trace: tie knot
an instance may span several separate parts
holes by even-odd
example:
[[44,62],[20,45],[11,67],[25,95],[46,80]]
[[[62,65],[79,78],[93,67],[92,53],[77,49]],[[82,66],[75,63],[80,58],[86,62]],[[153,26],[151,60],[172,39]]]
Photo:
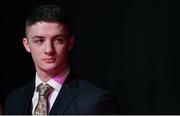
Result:
[[39,96],[47,96],[47,95],[50,91],[51,90],[51,86],[47,84],[40,84],[37,89],[38,92],[39,90]]

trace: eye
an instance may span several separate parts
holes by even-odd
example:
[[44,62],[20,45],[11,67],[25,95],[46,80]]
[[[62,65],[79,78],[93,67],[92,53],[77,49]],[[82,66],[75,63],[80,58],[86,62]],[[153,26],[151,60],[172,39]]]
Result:
[[39,40],[35,40],[34,42],[40,44],[44,42],[44,40],[42,39],[37,39]]
[[64,43],[64,38],[59,38],[55,39],[55,42],[60,44]]

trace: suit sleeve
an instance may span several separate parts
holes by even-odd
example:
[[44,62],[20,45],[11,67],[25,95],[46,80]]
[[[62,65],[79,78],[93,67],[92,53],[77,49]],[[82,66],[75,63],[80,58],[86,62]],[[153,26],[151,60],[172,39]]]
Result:
[[14,94],[14,92],[11,92],[7,97],[7,98],[5,102],[5,109],[4,114],[7,115],[12,114],[10,113],[13,108],[11,108],[15,106],[14,105],[12,101]]
[[113,95],[109,94],[105,94],[101,96],[98,101],[95,105],[92,112],[95,114],[106,114],[111,115],[109,114],[116,115],[120,114],[120,110],[119,106],[118,101]]

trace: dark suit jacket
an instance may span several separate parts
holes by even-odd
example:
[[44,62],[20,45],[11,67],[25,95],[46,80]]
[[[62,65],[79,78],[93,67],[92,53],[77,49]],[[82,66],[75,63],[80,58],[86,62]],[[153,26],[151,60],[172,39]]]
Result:
[[[119,109],[117,101],[111,95],[111,94],[103,90],[84,80],[79,77],[75,72],[71,71],[71,72],[64,83],[54,103],[50,112],[49,113],[50,115],[63,114],[119,114]],[[31,114],[31,110],[32,110],[31,106],[33,93],[34,91],[35,83],[34,81],[30,83],[21,88],[17,89],[8,95],[5,105],[5,114],[18,114],[16,115],[25,114]]]

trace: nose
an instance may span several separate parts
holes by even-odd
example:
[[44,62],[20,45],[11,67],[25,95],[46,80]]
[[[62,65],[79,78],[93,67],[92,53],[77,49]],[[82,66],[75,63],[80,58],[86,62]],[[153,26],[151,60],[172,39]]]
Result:
[[51,42],[47,42],[45,45],[44,53],[47,55],[53,55],[54,53],[54,47],[52,43]]

